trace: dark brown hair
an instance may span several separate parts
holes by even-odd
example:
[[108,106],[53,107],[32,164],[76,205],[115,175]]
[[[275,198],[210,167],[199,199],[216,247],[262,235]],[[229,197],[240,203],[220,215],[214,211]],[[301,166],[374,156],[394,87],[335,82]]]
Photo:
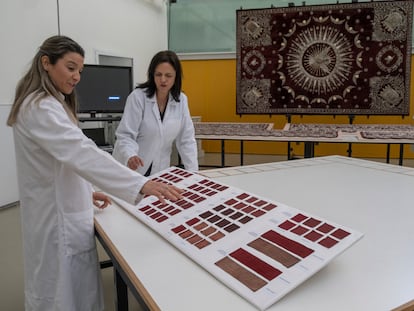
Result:
[[176,73],[175,81],[170,91],[171,94],[175,101],[179,102],[180,92],[181,94],[182,78],[182,69],[181,64],[175,52],[168,50],[164,51],[161,51],[154,55],[150,63],[147,73],[147,81],[138,85],[137,88],[146,88],[146,95],[149,97],[153,97],[156,91],[156,86],[154,78],[155,70],[158,65],[162,63],[169,63],[174,69]]

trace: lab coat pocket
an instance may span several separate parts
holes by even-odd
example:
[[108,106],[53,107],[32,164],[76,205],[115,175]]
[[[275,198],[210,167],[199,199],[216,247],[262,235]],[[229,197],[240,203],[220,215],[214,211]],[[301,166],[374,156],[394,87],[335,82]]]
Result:
[[64,213],[64,228],[63,232],[64,244],[64,251],[66,255],[76,255],[85,252],[89,251],[95,247],[94,231],[93,216],[93,209],[74,213]]

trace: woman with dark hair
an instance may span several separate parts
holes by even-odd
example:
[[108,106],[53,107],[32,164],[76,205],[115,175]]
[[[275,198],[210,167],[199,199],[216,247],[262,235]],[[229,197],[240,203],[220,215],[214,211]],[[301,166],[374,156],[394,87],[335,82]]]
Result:
[[169,167],[172,148],[174,141],[183,164],[186,169],[192,171],[198,171],[197,148],[193,123],[189,111],[187,97],[181,90],[182,71],[180,62],[176,54],[171,51],[160,51],[151,59],[147,74],[147,81],[139,85],[128,97],[122,119],[116,131],[116,140],[113,155],[116,159],[133,170],[137,170],[141,174],[148,176]]
[[98,148],[93,142],[85,136],[77,125],[75,86],[80,80],[84,59],[84,50],[73,40],[64,36],[53,36],[44,41],[34,58],[30,68],[17,85],[15,97],[7,122],[13,129],[18,179],[24,256],[25,296],[25,311],[65,310],[72,311],[103,311],[103,304],[99,265],[97,255],[94,234],[94,211],[93,204],[100,208],[106,208],[111,202],[110,198],[102,192],[93,192],[92,184],[104,191],[135,205],[145,195],[155,195],[161,200],[168,199],[179,200],[181,190],[173,186],[151,181],[115,161],[112,156]]

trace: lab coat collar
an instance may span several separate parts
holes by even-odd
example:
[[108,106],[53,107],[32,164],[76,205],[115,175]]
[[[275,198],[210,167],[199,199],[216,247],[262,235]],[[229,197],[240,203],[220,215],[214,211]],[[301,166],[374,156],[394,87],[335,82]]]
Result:
[[[167,106],[171,104],[176,105],[180,102],[176,102],[172,96],[171,93],[169,93],[168,104]],[[156,94],[154,94],[150,99],[151,102],[155,104],[157,103],[156,98]]]

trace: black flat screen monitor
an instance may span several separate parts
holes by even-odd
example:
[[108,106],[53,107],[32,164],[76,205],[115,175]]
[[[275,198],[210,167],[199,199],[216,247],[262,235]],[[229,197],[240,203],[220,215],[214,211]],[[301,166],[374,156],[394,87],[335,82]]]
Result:
[[78,113],[122,113],[125,105],[126,99],[132,90],[133,86],[133,82],[132,67],[112,66],[85,64],[81,76],[81,81],[76,85],[76,90],[79,102]]

